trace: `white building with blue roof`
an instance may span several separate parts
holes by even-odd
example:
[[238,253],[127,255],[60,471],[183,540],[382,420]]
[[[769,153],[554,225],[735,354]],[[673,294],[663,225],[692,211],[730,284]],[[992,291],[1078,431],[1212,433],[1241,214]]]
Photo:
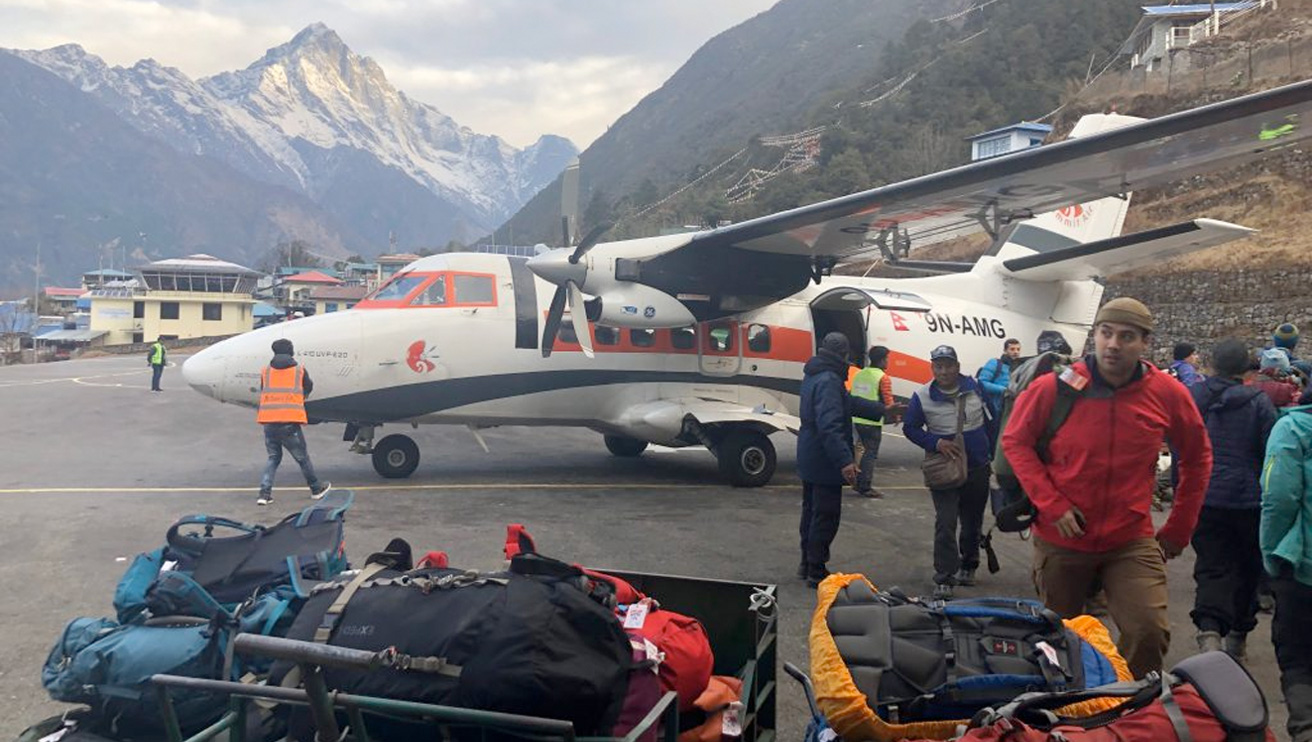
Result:
[[1243,0],[1239,2],[1224,2],[1142,6],[1143,15],[1120,51],[1131,56],[1131,68],[1143,68],[1150,72],[1160,68],[1167,63],[1173,51],[1186,48],[1195,43],[1216,34],[1228,18],[1253,10],[1276,6],[1275,0]]
[[977,161],[999,156],[1041,145],[1052,129],[1050,125],[1033,122],[1021,122],[982,133],[966,138],[971,144],[971,160]]

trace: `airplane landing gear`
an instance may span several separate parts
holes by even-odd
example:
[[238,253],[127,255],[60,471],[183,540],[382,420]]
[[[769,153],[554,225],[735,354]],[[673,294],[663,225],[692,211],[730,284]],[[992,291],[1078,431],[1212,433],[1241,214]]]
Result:
[[769,483],[775,471],[777,462],[776,450],[767,435],[754,430],[740,429],[729,432],[714,449],[717,457],[721,474],[727,478],[734,487],[759,487]]
[[386,478],[407,478],[417,469],[420,457],[418,445],[408,436],[400,434],[393,434],[385,437],[373,446],[372,457],[373,465],[377,473]]
[[347,425],[343,439],[352,441],[349,451],[353,453],[368,454],[373,453],[373,441],[377,425],[351,423]]
[[605,435],[604,439],[607,449],[615,456],[625,458],[639,456],[648,446],[648,442],[643,440],[621,436]]

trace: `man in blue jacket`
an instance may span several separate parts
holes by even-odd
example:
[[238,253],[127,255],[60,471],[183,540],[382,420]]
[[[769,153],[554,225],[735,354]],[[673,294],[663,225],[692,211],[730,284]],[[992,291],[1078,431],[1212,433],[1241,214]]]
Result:
[[[845,387],[850,349],[849,341],[843,333],[831,332],[825,336],[817,353],[804,365],[804,377],[801,385],[799,414],[801,425],[797,441],[797,465],[803,484],[803,500],[800,524],[801,558],[798,575],[814,588],[829,574],[826,565],[830,556],[830,546],[840,527],[842,484],[855,485],[857,473],[852,436],[852,401]],[[883,418],[883,404],[869,403],[879,408],[862,411],[862,417]]]
[[1242,383],[1250,364],[1249,348],[1239,340],[1229,339],[1217,344],[1211,360],[1215,375],[1189,388],[1206,425],[1213,450],[1213,464],[1203,506],[1191,542],[1197,556],[1194,567],[1196,598],[1191,617],[1198,631],[1196,638],[1200,651],[1225,650],[1237,659],[1245,659],[1247,634],[1256,626],[1257,592],[1262,570],[1262,557],[1258,542],[1261,495],[1259,476],[1265,455],[1267,440],[1276,419],[1275,409],[1268,397],[1258,388]]
[[1308,616],[1312,615],[1312,407],[1291,408],[1277,422],[1268,441],[1262,477],[1262,506],[1259,538],[1266,572],[1273,577],[1272,587],[1276,597],[1276,611],[1272,626],[1272,637],[1281,674],[1281,684],[1289,711],[1288,732],[1292,742],[1312,742],[1312,633],[1308,629]]
[[977,380],[982,385],[993,416],[997,417],[1001,410],[1004,395],[1009,383],[1011,372],[1020,362],[1021,350],[1020,341],[1014,338],[1008,338],[1005,342],[1002,356],[990,359],[978,372]]
[[[931,351],[930,356],[934,378],[912,394],[903,422],[903,431],[908,439],[929,453],[938,452],[951,457],[966,457],[968,476],[966,482],[955,488],[930,490],[935,509],[934,552],[934,598],[951,599],[954,585],[973,586],[979,562],[979,547],[984,511],[988,502],[992,440],[991,421],[980,385],[975,379],[960,373],[960,365],[954,348],[942,344]],[[954,441],[959,421],[958,398],[964,399],[963,450]]]

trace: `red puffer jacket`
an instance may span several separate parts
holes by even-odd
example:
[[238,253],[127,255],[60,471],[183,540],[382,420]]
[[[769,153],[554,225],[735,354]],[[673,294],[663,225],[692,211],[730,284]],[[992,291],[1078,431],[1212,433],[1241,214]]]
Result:
[[[1026,493],[1040,512],[1033,529],[1040,538],[1061,547],[1084,552],[1111,551],[1131,541],[1154,536],[1151,507],[1158,454],[1163,438],[1169,438],[1179,455],[1179,482],[1171,515],[1158,535],[1178,547],[1187,546],[1197,522],[1211,470],[1213,454],[1203,421],[1187,389],[1172,377],[1143,362],[1137,378],[1115,390],[1101,381],[1093,367],[1093,355],[1074,365],[1071,370],[1085,379],[1084,392],[1049,445],[1048,465],[1037,454],[1034,446],[1046,428],[1057,393],[1057,377],[1050,374],[1035,381],[1019,396],[1003,436],[1004,451]],[[1062,538],[1054,523],[1074,505],[1085,515],[1085,535],[1077,539]]]

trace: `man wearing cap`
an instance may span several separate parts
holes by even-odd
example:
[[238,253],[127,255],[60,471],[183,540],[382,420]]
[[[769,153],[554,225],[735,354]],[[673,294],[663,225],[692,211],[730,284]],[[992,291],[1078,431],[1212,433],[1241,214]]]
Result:
[[308,421],[304,400],[313,390],[313,383],[305,370],[294,358],[294,345],[289,339],[277,339],[272,344],[273,358],[261,372],[261,389],[256,421],[262,425],[268,459],[262,476],[257,505],[265,506],[273,503],[272,489],[275,475],[285,448],[299,465],[309,487],[311,499],[319,500],[330,490],[331,482],[320,482],[309,458],[302,429]]
[[[800,393],[799,414],[801,425],[797,441],[797,465],[803,484],[802,514],[799,526],[801,554],[798,576],[814,588],[829,574],[826,566],[830,556],[830,546],[840,527],[842,484],[855,485],[858,471],[855,461],[852,434],[853,401],[845,388],[850,350],[848,338],[840,332],[831,332],[824,336],[817,354],[806,363]],[[884,412],[883,403],[859,400],[858,412],[864,417],[882,419]]]
[[[984,511],[988,503],[992,439],[989,428],[990,420],[982,387],[975,379],[961,374],[957,353],[951,346],[940,345],[929,353],[934,379],[912,394],[903,422],[903,432],[908,439],[929,453],[939,452],[953,458],[966,457],[968,479],[958,487],[930,490],[935,509],[933,561],[936,599],[950,599],[955,585],[973,586],[979,562],[979,547]],[[959,421],[963,437],[964,450],[955,442]],[[959,404],[964,404],[964,423],[959,410]]]
[[[1007,458],[1039,513],[1034,523],[1034,580],[1042,601],[1065,618],[1080,614],[1091,585],[1100,582],[1105,589],[1110,613],[1120,630],[1118,647],[1136,678],[1160,669],[1170,641],[1165,561],[1181,554],[1193,535],[1212,468],[1212,450],[1200,414],[1186,387],[1141,358],[1148,348],[1154,321],[1146,305],[1127,296],[1110,301],[1098,311],[1094,325],[1095,352],[1060,373],[1039,378],[1020,394],[1002,439]],[[1158,450],[1167,436],[1178,451],[1180,479],[1172,512],[1164,526],[1155,532],[1151,510]],[[1049,423],[1060,385],[1078,396],[1065,423],[1055,432],[1042,458],[1036,448]]]

